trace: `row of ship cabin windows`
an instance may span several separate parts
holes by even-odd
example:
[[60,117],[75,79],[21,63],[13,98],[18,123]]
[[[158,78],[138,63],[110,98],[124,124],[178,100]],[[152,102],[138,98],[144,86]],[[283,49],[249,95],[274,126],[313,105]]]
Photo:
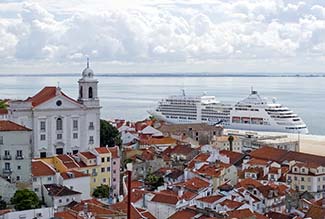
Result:
[[[56,121],[56,130],[59,131],[63,131],[63,119],[61,118],[57,118]],[[44,121],[40,121],[40,131],[45,132],[46,130],[46,122]],[[78,129],[78,120],[73,120],[73,131],[79,130]],[[94,130],[94,124],[93,122],[89,122],[89,124],[88,129],[90,130]]]

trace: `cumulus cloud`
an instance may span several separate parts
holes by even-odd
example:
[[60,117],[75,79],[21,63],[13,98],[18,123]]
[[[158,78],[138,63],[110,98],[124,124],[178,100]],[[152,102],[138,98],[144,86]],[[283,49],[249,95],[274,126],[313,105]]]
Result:
[[257,60],[262,59],[275,60],[284,58],[294,60],[298,60],[305,57],[318,57],[323,60],[325,45],[325,6],[319,1],[293,1],[279,0],[271,1],[267,0],[255,1],[251,0],[221,1],[181,1],[120,1],[114,4],[103,0],[85,1],[60,1],[48,0],[46,1],[7,1],[0,3],[0,63],[22,63],[31,61],[59,63],[80,62],[84,61],[85,56],[90,56],[93,60],[104,63],[139,63],[143,64],[148,63],[168,64],[173,63],[201,63],[222,60]]

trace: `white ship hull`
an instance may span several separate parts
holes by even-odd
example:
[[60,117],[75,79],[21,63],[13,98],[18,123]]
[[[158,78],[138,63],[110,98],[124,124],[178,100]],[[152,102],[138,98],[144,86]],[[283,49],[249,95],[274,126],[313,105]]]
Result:
[[295,114],[288,108],[276,103],[268,103],[259,97],[258,93],[253,91],[250,96],[233,106],[221,104],[215,100],[215,97],[211,96],[203,96],[198,98],[181,97],[174,96],[160,103],[157,109],[149,111],[147,112],[160,120],[176,124],[201,123],[207,123],[211,125],[221,125],[229,129],[233,129],[257,131],[294,133],[307,134],[308,130],[302,119]]

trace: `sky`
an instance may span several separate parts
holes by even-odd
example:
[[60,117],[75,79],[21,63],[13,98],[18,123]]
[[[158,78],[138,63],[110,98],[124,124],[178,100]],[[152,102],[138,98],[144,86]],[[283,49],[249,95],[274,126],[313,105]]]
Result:
[[222,72],[261,72],[265,73],[280,72],[325,72],[325,1],[315,0],[296,1],[274,0],[233,0],[229,1],[207,0],[120,0],[116,1],[104,0],[36,0],[31,1],[9,0],[0,0],[0,74],[57,73],[80,73],[86,64],[86,57],[90,58],[91,66],[97,73],[125,73]]

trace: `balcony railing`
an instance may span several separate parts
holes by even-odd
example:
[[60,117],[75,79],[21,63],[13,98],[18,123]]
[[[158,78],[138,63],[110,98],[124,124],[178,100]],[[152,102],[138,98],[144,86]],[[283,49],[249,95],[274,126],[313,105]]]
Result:
[[10,155],[4,155],[3,158],[3,160],[11,160],[12,158],[12,156]]
[[7,168],[3,169],[3,174],[11,174],[12,173],[12,169],[11,168],[9,169],[5,169]]
[[16,155],[16,160],[23,160],[24,158],[24,156],[20,155]]

